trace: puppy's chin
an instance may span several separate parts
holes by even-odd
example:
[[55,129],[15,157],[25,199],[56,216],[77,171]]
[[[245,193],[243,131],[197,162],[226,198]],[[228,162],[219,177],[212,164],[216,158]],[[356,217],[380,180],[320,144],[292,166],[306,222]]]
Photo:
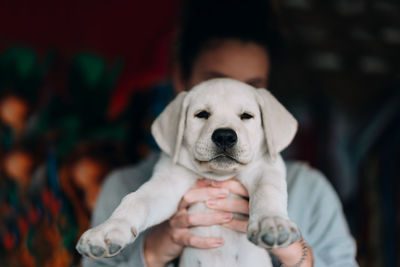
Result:
[[239,171],[240,167],[244,164],[239,163],[238,161],[231,157],[225,156],[218,156],[208,161],[204,161],[196,160],[196,162],[199,168],[202,172],[219,174],[222,175],[234,174]]

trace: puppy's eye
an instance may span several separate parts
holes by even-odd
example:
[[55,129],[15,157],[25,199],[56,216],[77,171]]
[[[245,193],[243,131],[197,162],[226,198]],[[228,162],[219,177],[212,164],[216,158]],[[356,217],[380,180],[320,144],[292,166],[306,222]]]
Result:
[[253,118],[254,116],[250,114],[245,112],[246,113],[242,113],[240,116],[241,120],[247,120]]
[[204,119],[208,119],[210,115],[210,113],[206,111],[202,110],[204,111],[201,111],[196,114],[195,113],[195,117]]

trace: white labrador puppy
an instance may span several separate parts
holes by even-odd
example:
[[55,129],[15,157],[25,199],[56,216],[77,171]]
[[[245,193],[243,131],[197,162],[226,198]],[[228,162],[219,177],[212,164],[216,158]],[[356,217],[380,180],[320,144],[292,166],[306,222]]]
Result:
[[[285,108],[265,89],[256,89],[244,83],[230,79],[214,79],[199,84],[189,91],[180,93],[166,108],[152,125],[152,133],[157,143],[163,152],[150,180],[134,192],[124,197],[120,204],[106,222],[85,232],[76,246],[81,254],[94,258],[111,257],[117,254],[128,244],[134,241],[138,234],[150,227],[166,220],[174,214],[183,195],[202,177],[219,181],[235,177],[247,188],[250,198],[250,211],[247,235],[223,227],[219,225],[191,228],[192,234],[208,237],[223,237],[224,245],[218,248],[208,249],[185,248],[181,257],[180,266],[185,267],[201,266],[210,267],[215,266],[246,267],[271,266],[269,255],[265,249],[284,247],[296,241],[300,236],[296,225],[288,219],[287,206],[286,171],[284,163],[279,154],[292,140],[297,130],[297,122]],[[190,208],[189,212],[212,212],[203,202]]]

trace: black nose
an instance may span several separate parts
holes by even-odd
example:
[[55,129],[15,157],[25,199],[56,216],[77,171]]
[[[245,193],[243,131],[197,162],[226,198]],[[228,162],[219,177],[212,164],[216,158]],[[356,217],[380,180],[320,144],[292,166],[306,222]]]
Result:
[[237,142],[237,135],[234,130],[227,128],[223,128],[219,129],[216,129],[213,133],[211,138],[217,147],[224,149],[228,148],[232,148]]

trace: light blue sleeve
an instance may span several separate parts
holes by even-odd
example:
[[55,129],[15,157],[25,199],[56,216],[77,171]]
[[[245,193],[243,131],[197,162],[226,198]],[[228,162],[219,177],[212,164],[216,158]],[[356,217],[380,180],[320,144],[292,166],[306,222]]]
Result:
[[[92,227],[104,222],[118,205],[123,197],[127,194],[131,192],[129,189],[136,189],[122,182],[119,172],[117,172],[108,178],[103,186],[100,194],[98,198],[94,212],[92,216]],[[110,258],[95,260],[85,257],[82,261],[82,267],[116,266],[121,267],[129,266],[142,267],[146,266],[143,259],[143,239],[144,235],[140,234],[133,244],[128,245],[118,256]]]
[[319,172],[311,168],[304,164],[295,163],[287,164],[288,170],[288,206],[289,216],[293,221],[297,223],[304,238],[313,250],[314,262],[314,267],[353,267],[358,266],[356,259],[356,245],[354,240],[350,233],[342,208],[341,202],[333,188],[324,176]]
[[[343,213],[341,204],[333,188],[322,174],[303,164],[292,163],[288,165],[288,204],[289,216],[299,227],[305,239],[313,249],[315,267],[354,267],[359,265],[355,262],[356,249],[355,243],[350,233]],[[92,217],[92,226],[98,225],[107,219],[119,203],[123,196],[137,189],[150,176],[154,160],[141,168],[137,168],[116,172],[107,179],[102,189]],[[99,260],[83,259],[82,267],[118,266],[123,267],[127,266],[140,267],[146,267],[143,256],[143,241],[146,233],[142,233],[133,244],[128,245],[118,256],[112,258]]]
[[[148,160],[137,166],[114,171],[109,177],[107,177],[103,185],[94,210],[92,215],[92,219],[91,223],[92,227],[104,222],[112,213],[119,204],[123,197],[128,194],[137,190],[142,184],[148,180],[151,175],[153,167],[159,155],[155,155],[150,157]],[[110,258],[95,260],[84,257],[82,260],[82,267],[89,267],[111,266],[124,267],[146,267],[143,255],[144,236],[146,236],[146,232],[139,234],[138,238],[131,244],[126,247],[121,253],[114,257]]]

